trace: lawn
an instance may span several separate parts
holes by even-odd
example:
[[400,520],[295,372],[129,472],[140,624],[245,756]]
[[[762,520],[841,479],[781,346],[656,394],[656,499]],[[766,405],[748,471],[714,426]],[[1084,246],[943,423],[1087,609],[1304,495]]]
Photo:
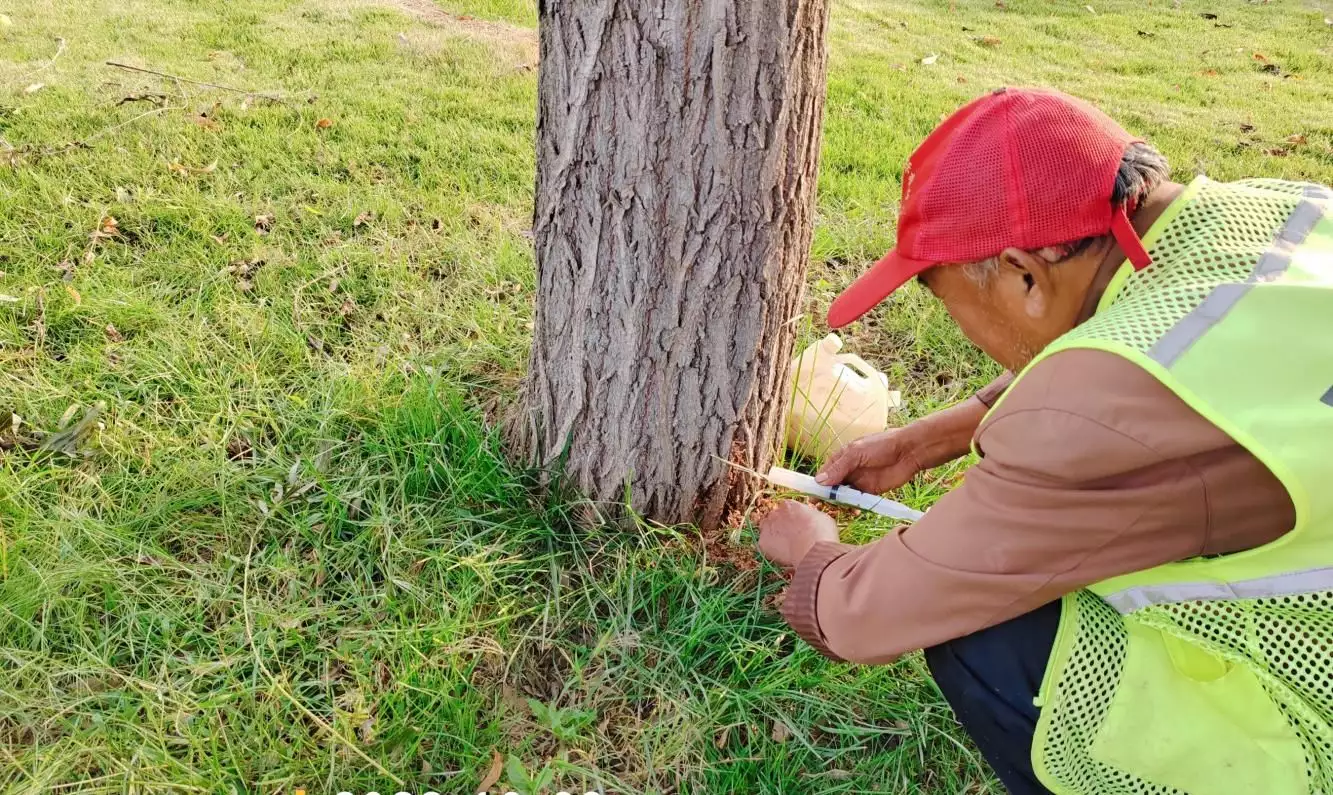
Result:
[[[665,793],[999,793],[915,656],[881,669],[829,664],[800,643],[770,609],[779,584],[771,571],[733,566],[717,544],[753,544],[752,527],[702,546],[689,528],[582,529],[573,495],[535,496],[530,475],[506,464],[485,418],[511,398],[525,361],[534,277],[528,238],[534,164],[535,10],[519,0],[176,0],[26,0],[0,7],[0,319],[0,786],[6,792],[474,792],[498,763],[498,789]],[[1305,2],[966,0],[837,0],[833,10],[828,110],[809,311],[817,319],[834,293],[891,243],[901,161],[944,113],[981,91],[1004,84],[1052,84],[1092,99],[1170,155],[1178,178],[1266,176],[1333,182],[1333,11]],[[913,290],[849,332],[849,346],[883,366],[908,397],[904,420],[961,398],[995,373],[922,292]],[[963,472],[954,464],[903,490],[906,500],[924,508]],[[107,66],[106,60],[174,75],[181,80]],[[860,525],[849,536],[866,540],[884,528]]]

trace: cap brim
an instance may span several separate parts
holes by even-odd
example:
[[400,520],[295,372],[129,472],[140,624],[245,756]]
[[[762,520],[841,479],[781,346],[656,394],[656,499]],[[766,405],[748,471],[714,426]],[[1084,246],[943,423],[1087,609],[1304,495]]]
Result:
[[858,319],[912,278],[931,267],[934,263],[909,259],[898,254],[895,248],[882,258],[835,299],[829,309],[827,318],[829,326],[834,329],[842,328]]

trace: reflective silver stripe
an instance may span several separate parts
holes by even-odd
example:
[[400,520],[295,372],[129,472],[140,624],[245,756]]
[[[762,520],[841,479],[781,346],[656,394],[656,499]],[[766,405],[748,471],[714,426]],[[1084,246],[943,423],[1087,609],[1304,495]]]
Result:
[[1278,233],[1273,244],[1260,258],[1245,282],[1221,284],[1214,288],[1198,306],[1179,321],[1160,338],[1148,352],[1148,356],[1168,368],[1214,325],[1220,321],[1255,284],[1276,279],[1289,268],[1294,251],[1305,240],[1324,214],[1326,208],[1318,202],[1329,199],[1329,192],[1320,186],[1308,184],[1304,190],[1305,199],[1298,204]]
[[1132,587],[1107,595],[1104,599],[1123,615],[1146,607],[1190,601],[1208,601],[1288,596],[1333,590],[1333,567],[1322,567],[1261,578],[1231,582],[1201,582],[1149,585]]
[[1313,183],[1304,184],[1303,194],[1306,198],[1318,201],[1326,201],[1333,197],[1333,191],[1331,191],[1325,186]]

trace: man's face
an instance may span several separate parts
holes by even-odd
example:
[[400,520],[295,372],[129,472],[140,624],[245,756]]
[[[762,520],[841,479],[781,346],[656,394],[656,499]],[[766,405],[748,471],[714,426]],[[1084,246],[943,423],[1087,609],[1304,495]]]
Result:
[[1077,325],[1093,280],[1109,245],[1100,241],[1061,261],[1061,251],[1047,248],[1036,252],[1008,249],[999,256],[999,264],[979,282],[964,267],[955,265],[936,266],[922,274],[922,281],[942,302],[965,336],[1001,365],[1014,372],[1025,366],[1050,343]]

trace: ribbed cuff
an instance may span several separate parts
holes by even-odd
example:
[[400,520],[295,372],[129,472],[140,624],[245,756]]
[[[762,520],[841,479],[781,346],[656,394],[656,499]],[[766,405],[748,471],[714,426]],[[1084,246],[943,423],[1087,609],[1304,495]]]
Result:
[[817,599],[820,580],[826,568],[834,561],[855,547],[839,543],[821,542],[814,545],[799,562],[789,585],[780,613],[799,636],[827,658],[836,661],[843,661],[828,648],[819,626],[817,611]]
[[1000,398],[1008,388],[1014,379],[1013,373],[1006,372],[977,392],[976,397],[988,408],[992,407]]

